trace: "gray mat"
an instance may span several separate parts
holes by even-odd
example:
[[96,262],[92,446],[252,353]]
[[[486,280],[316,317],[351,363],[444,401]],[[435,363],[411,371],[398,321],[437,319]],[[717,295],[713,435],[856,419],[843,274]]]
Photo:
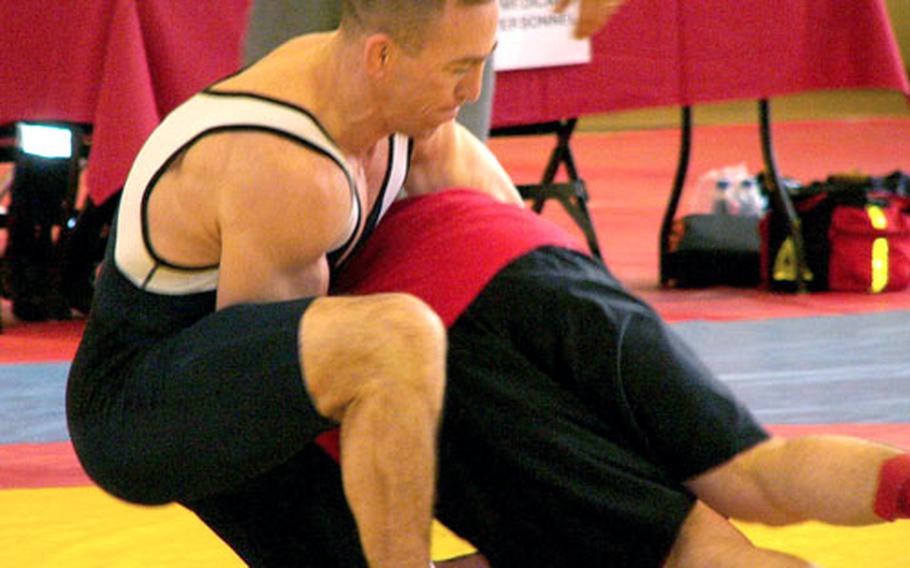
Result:
[[728,322],[684,322],[673,326],[750,407],[763,422],[771,424],[799,423],[910,422],[910,311],[896,311],[875,314]]
[[[870,422],[875,423],[910,422],[910,310],[876,314],[728,322],[685,322],[672,325],[765,424]],[[68,439],[64,410],[65,383],[69,365],[65,363],[0,365],[0,444],[62,441]]]
[[28,364],[0,364],[0,444],[25,443],[42,443],[68,440],[68,434],[65,418],[65,386],[69,363],[32,363]]

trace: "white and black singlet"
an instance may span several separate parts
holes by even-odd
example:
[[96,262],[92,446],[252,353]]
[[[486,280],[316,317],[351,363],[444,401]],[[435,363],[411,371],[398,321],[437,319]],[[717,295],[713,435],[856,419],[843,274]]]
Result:
[[[137,286],[148,291],[166,294],[179,294],[213,290],[217,284],[218,266],[182,266],[172,263],[155,252],[149,238],[147,208],[150,196],[161,176],[184,151],[205,136],[228,131],[256,131],[267,132],[298,143],[332,160],[346,175],[352,203],[346,234],[332,247],[327,256],[331,267],[335,268],[346,258],[356,245],[355,237],[364,212],[351,172],[338,148],[314,116],[304,109],[257,95],[233,92],[204,91],[180,106],[157,128],[141,151],[126,181],[118,215],[118,236],[115,257],[117,267]],[[399,193],[408,171],[410,139],[402,135],[393,135],[388,140],[389,148],[386,172],[375,206],[369,216],[360,240],[366,238]]]
[[[371,212],[363,210],[350,172],[339,150],[315,117],[300,107],[250,94],[206,90],[187,101],[166,118],[142,148],[127,179],[84,336],[72,366],[67,389],[67,415],[72,440],[85,470],[102,488],[126,500],[142,503],[189,502],[210,498],[258,478],[297,455],[320,432],[334,426],[315,411],[306,391],[299,361],[298,331],[300,318],[312,299],[238,305],[215,311],[219,266],[182,266],[158,255],[151,243],[146,209],[157,182],[173,161],[204,136],[231,131],[263,131],[293,141],[333,160],[345,173],[352,198],[349,231],[327,256],[335,269],[372,230],[399,193],[408,172],[410,140],[402,135],[390,136],[386,177]],[[359,224],[365,225],[357,240]]]

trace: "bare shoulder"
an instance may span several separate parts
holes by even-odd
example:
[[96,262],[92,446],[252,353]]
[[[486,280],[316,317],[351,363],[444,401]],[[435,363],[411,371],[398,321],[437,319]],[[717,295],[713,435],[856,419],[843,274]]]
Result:
[[201,141],[195,151],[197,162],[192,168],[196,175],[209,178],[216,191],[215,214],[223,242],[231,235],[246,235],[282,246],[286,245],[300,254],[325,252],[347,229],[352,197],[347,176],[338,164],[324,155],[293,140],[265,132],[248,131],[213,135]]
[[334,160],[300,143],[267,133],[248,132],[236,134],[234,139],[226,143],[223,151],[216,154],[223,163],[215,166],[228,174],[222,202],[227,208],[221,212],[227,215],[235,211],[233,205],[246,212],[252,204],[280,215],[298,215],[317,211],[330,226],[333,219],[343,222],[347,217],[351,199],[349,183],[345,172]]
[[405,187],[410,195],[418,195],[450,187],[467,187],[474,188],[490,195],[500,201],[521,205],[522,200],[510,177],[490,150],[463,126],[453,121],[448,121],[425,137],[415,140],[409,177]]

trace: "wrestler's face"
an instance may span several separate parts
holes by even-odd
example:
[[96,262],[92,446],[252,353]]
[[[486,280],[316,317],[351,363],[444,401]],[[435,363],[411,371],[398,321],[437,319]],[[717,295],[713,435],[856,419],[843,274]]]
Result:
[[427,31],[425,42],[421,49],[409,52],[403,49],[396,50],[395,71],[389,84],[389,121],[394,130],[413,136],[428,135],[443,123],[453,120],[463,104],[477,100],[481,92],[483,70],[487,59],[495,47],[498,22],[498,2],[475,5],[459,5],[455,2],[449,2],[445,12]]

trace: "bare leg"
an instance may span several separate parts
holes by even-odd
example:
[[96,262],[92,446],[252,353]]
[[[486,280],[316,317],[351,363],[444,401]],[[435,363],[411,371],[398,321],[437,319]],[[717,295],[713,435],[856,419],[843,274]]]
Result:
[[760,566],[764,568],[810,568],[811,564],[801,559],[782,553],[756,547],[729,522],[704,504],[697,502],[683,525],[665,564],[665,568],[739,568],[747,566]]
[[355,518],[369,565],[377,567],[427,567],[429,560],[437,433],[444,388],[445,354],[445,329],[434,313],[419,300],[399,293],[355,298],[319,298],[304,314],[301,331],[302,361],[306,383],[318,411],[341,423],[341,464],[344,489]]
[[704,502],[723,514],[740,519],[778,525],[813,519],[837,525],[864,525],[883,522],[873,511],[880,469],[883,462],[901,453],[898,449],[856,438],[833,436],[807,436],[788,440],[775,438],[739,455],[731,461],[686,483]]

